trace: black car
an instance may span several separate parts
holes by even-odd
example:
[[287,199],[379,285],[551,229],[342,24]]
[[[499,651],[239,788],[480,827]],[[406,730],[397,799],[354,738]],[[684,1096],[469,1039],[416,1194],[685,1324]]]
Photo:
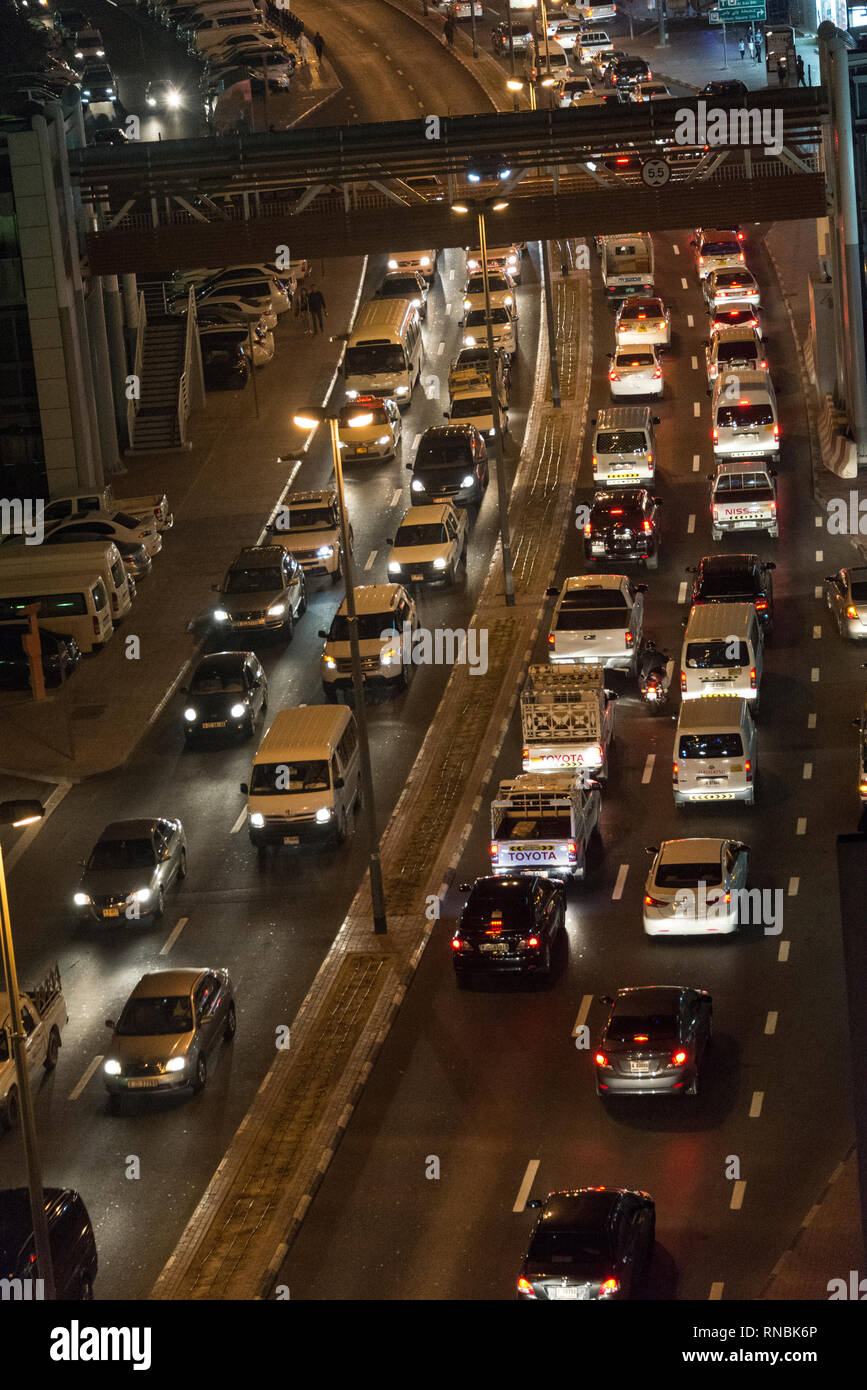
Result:
[[130,143],[124,131],[116,127],[107,127],[94,132],[91,138],[91,143],[97,147],[126,147]]
[[773,627],[774,609],[772,573],[776,567],[773,562],[762,562],[756,554],[720,555],[704,556],[697,567],[688,567],[687,573],[695,575],[691,603],[696,604],[719,602],[753,602],[760,621],[767,635]]
[[551,977],[555,945],[558,935],[565,927],[566,892],[563,883],[533,875],[520,875],[513,878],[489,876],[476,879],[474,884],[460,886],[470,893],[451,942],[453,964],[458,984],[464,988],[471,977],[508,973]]
[[238,343],[228,343],[222,346],[203,347],[202,361],[205,390],[237,390],[244,389],[250,376],[250,362],[244,346]]
[[[29,661],[24,650],[23,639],[30,626],[25,623],[10,623],[0,626],[0,687],[20,689],[29,687]],[[39,629],[43,673],[46,686],[57,687],[76,669],[81,657],[81,652],[74,638]]]
[[609,1006],[609,1013],[594,1057],[597,1095],[666,1095],[697,1096],[701,1064],[712,1033],[712,997],[706,990],[669,986],[623,988],[613,997],[604,995],[600,1001]]
[[[513,20],[511,25],[512,41],[512,47],[515,53],[523,53],[534,43],[534,32],[529,24]],[[491,40],[494,56],[508,56],[510,51],[510,27],[508,22],[500,22],[493,27]]]
[[117,99],[117,85],[113,72],[106,66],[101,64],[97,66],[85,66],[82,76],[82,105],[95,105],[103,103],[115,103]]
[[407,300],[417,308],[420,319],[425,320],[427,316],[427,300],[429,289],[428,282],[420,272],[410,270],[388,273],[376,294],[377,299],[394,299]]
[[412,472],[411,488],[413,504],[418,505],[446,500],[465,505],[480,502],[489,481],[487,449],[480,432],[471,424],[436,426],[424,432],[417,451],[415,461],[406,465],[407,470]]
[[649,65],[642,59],[631,55],[623,57],[614,58],[607,66],[603,80],[605,85],[609,87],[615,87],[621,90],[627,90],[639,82],[652,81],[652,74]]
[[[85,1204],[78,1193],[71,1189],[43,1188],[56,1293],[58,1300],[91,1300],[98,1267],[98,1261],[93,1229]],[[25,1281],[34,1278],[35,1247],[28,1188],[23,1187],[0,1191],[0,1278]]]
[[742,96],[747,94],[749,89],[741,80],[720,80],[708,82],[699,95],[704,96],[717,97],[728,96]]
[[652,496],[644,487],[612,492],[596,492],[591,505],[589,521],[584,525],[584,546],[585,562],[588,568],[599,561],[643,561],[648,569],[657,569],[659,561],[660,521],[659,509],[663,499]]
[[181,692],[186,696],[184,708],[184,734],[188,746],[235,734],[250,738],[267,708],[268,694],[267,678],[259,660],[254,653],[242,651],[224,651],[204,657],[198,664],[188,685],[181,687]]
[[634,1297],[651,1264],[655,1242],[655,1204],[647,1192],[601,1187],[566,1190],[550,1193],[546,1199],[527,1202],[528,1207],[541,1208],[539,1219],[532,1233],[518,1281],[517,1290],[519,1298],[576,1301],[620,1300]]

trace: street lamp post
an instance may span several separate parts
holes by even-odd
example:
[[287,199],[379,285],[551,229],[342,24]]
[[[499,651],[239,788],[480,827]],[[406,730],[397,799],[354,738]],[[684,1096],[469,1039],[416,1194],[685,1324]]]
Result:
[[[30,1206],[38,1276],[43,1280],[45,1299],[53,1302],[56,1296],[43,1186],[37,1143],[24,1028],[22,1019],[3,856],[0,848],[0,955],[9,1003],[11,1026],[10,1033],[19,1099],[22,1136],[24,1144]],[[22,826],[40,820],[44,815],[44,808],[39,801],[0,802],[0,825]]]
[[[358,728],[364,807],[368,831],[368,853],[374,933],[378,935],[388,932],[379,842],[377,831],[373,780],[355,601],[354,566],[350,542],[337,416],[319,407],[301,409],[294,417],[294,423],[301,428],[314,428],[326,421],[329,427],[333,462],[338,497],[341,540],[343,550],[347,613],[356,717]],[[349,426],[364,427],[372,422],[372,414],[360,411],[348,421]]]
[[502,211],[508,204],[500,199],[486,198],[474,203],[452,204],[452,211],[466,215],[474,205],[478,219],[480,255],[483,279],[492,412],[497,468],[497,484],[499,523],[503,561],[504,590],[506,607],[515,606],[513,567],[508,512],[509,497],[506,478],[498,389],[499,383],[492,328],[490,292],[487,252],[486,211]]

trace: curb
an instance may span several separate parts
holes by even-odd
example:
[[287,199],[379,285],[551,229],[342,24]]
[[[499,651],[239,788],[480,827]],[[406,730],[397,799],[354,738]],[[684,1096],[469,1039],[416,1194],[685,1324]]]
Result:
[[836,1166],[816,1201],[808,1210],[790,1243],[780,1256],[769,1276],[758,1292],[757,1299],[766,1298],[767,1291],[780,1273],[785,1262],[798,1245],[804,1233],[813,1223],[817,1215],[828,1198],[847,1164],[857,1154],[857,1146],[854,1142]]
[[821,476],[819,469],[822,465],[822,453],[819,438],[815,392],[812,385],[804,350],[797,331],[792,307],[784,285],[777,260],[765,234],[764,245],[773,267],[781,297],[786,309],[793,341],[795,345],[802,391],[808,424],[808,437],[811,459],[811,490],[814,500],[818,500],[818,487]]

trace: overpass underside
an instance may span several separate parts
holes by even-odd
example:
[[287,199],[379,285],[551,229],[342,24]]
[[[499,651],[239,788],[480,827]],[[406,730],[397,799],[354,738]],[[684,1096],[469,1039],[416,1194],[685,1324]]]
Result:
[[[451,204],[495,193],[509,205],[493,217],[489,237],[496,242],[600,234],[632,228],[650,230],[826,216],[827,193],[823,159],[824,94],[821,89],[750,94],[756,136],[763,119],[765,134],[754,142],[724,143],[705,133],[699,101],[680,99],[627,108],[600,108],[441,119],[434,139],[425,120],[369,126],[330,127],[312,131],[74,152],[70,171],[90,209],[87,251],[92,272],[165,274],[182,267],[272,260],[278,246],[289,246],[293,259],[467,244],[475,235],[469,219],[453,212]],[[682,144],[684,111],[697,113],[696,142]],[[732,100],[711,109],[726,112],[733,134],[744,111]],[[664,161],[663,186],[647,186],[648,166]],[[486,176],[504,166],[512,171],[504,182]],[[482,184],[467,181],[473,168],[483,171]]]

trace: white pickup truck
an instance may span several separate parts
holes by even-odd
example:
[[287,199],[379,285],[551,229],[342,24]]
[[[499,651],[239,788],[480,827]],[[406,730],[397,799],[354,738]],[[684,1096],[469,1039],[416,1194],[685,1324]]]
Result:
[[[486,439],[494,435],[493,400],[490,371],[467,369],[452,369],[449,374],[450,411],[444,414],[450,424],[473,424]],[[504,384],[499,382],[498,398],[500,426],[504,433],[508,432],[508,396]]]
[[[23,1028],[26,1038],[26,1051],[31,1077],[39,1066],[51,1071],[56,1065],[61,1044],[61,1032],[68,1019],[59,970],[56,964],[38,985],[27,991],[20,991],[19,997]],[[0,995],[0,1126],[9,1131],[17,1125],[19,1114],[19,1100],[11,1033],[12,1026],[9,994],[4,990]]]
[[652,291],[654,284],[654,250],[651,236],[647,233],[602,235],[599,248],[602,264],[602,277],[607,299],[612,300]]
[[115,497],[110,484],[91,492],[80,492],[55,498],[45,504],[44,519],[45,524],[81,518],[93,512],[113,514],[121,510],[138,518],[154,519],[159,532],[169,529],[173,526],[173,517],[165,494],[154,494],[136,497]]
[[585,878],[588,848],[593,834],[598,831],[601,812],[601,796],[598,784],[570,772],[521,776],[500,783],[497,797],[491,805],[491,863],[493,875],[499,876],[525,872],[570,880]]
[[520,699],[523,742],[523,768],[525,772],[549,772],[575,768],[602,778],[607,777],[609,748],[614,736],[616,695],[605,690],[603,667],[595,665],[556,668],[545,665],[531,665]]

